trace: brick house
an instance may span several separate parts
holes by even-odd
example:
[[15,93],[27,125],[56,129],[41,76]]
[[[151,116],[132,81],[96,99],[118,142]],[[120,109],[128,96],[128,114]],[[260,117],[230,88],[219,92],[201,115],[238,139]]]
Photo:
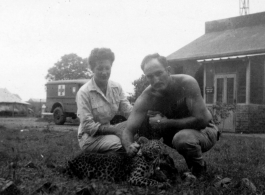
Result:
[[205,34],[168,56],[167,58],[172,68],[174,73],[183,73],[188,74],[196,78],[200,86],[206,104],[210,109],[216,102],[220,102],[236,105],[236,111],[231,113],[230,117],[225,122],[225,131],[235,132],[256,133],[265,133],[265,40],[265,12],[259,13],[236,17],[207,22],[205,24]]

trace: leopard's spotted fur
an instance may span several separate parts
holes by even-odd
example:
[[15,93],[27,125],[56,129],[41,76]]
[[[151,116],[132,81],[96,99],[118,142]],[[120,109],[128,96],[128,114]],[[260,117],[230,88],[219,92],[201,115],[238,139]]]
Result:
[[137,156],[132,158],[128,156],[124,153],[111,153],[107,154],[93,153],[84,152],[80,154],[71,160],[67,164],[67,171],[72,174],[82,179],[83,178],[105,180],[118,182],[127,180],[130,184],[140,186],[153,186],[164,187],[169,185],[168,180],[173,178],[168,178],[167,172],[174,175],[176,172],[173,161],[170,157],[165,151],[164,144],[159,140],[149,140],[146,138],[141,137],[138,142],[139,142],[141,146]]

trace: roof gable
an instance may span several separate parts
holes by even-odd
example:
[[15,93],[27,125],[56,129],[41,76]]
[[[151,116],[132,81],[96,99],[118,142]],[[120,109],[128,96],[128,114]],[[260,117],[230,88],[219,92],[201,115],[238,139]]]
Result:
[[21,101],[21,100],[18,96],[11,93],[6,89],[4,88],[0,88],[0,103],[15,103],[28,104],[28,103]]
[[240,16],[224,19],[206,22],[205,25],[205,33],[209,33],[213,32],[222,31],[240,28],[247,27],[263,25],[265,25],[265,12],[261,12],[261,13],[250,14],[248,15]]
[[206,22],[206,33],[202,36],[168,56],[167,59],[170,61],[195,60],[220,57],[224,57],[236,55],[254,54],[261,53],[265,53],[265,12],[262,13],[232,18],[209,22]]

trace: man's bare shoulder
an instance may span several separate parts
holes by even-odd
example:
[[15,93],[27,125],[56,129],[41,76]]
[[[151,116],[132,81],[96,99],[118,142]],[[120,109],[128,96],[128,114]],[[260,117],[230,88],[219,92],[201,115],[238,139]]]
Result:
[[195,80],[194,77],[191,76],[186,74],[174,74],[170,76],[172,77],[171,78],[175,81],[187,81],[185,82]]
[[143,100],[147,100],[151,98],[152,98],[152,92],[153,94],[152,89],[150,85],[142,92],[142,94],[138,97]]
[[197,83],[196,79],[193,77],[189,75],[183,74],[174,74],[176,75],[171,75],[171,77],[174,83],[175,81],[175,83],[180,85],[183,86],[189,86],[194,84]]
[[152,90],[150,86],[148,86],[137,99],[134,105],[134,108],[137,108],[137,110],[145,110],[149,108],[155,98],[153,94],[152,95]]
[[181,74],[177,75],[173,75],[173,79],[177,86],[178,85],[182,89],[186,97],[195,96],[197,97],[199,93],[200,94],[201,94],[199,85],[196,79],[193,77],[189,75]]

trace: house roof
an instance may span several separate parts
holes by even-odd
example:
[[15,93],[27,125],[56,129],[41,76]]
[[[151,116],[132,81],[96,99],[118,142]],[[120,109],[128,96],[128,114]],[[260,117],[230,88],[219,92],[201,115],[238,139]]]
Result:
[[20,99],[21,100],[23,99],[17,94],[12,94],[16,96]]
[[265,53],[265,12],[260,13],[226,19],[208,22],[206,22],[205,29],[206,33],[192,42],[173,53],[166,58],[170,61],[197,60],[212,58],[252,54]]
[[10,93],[7,89],[3,88],[0,88],[0,103],[13,103],[28,104],[28,103],[22,101],[17,95]]

